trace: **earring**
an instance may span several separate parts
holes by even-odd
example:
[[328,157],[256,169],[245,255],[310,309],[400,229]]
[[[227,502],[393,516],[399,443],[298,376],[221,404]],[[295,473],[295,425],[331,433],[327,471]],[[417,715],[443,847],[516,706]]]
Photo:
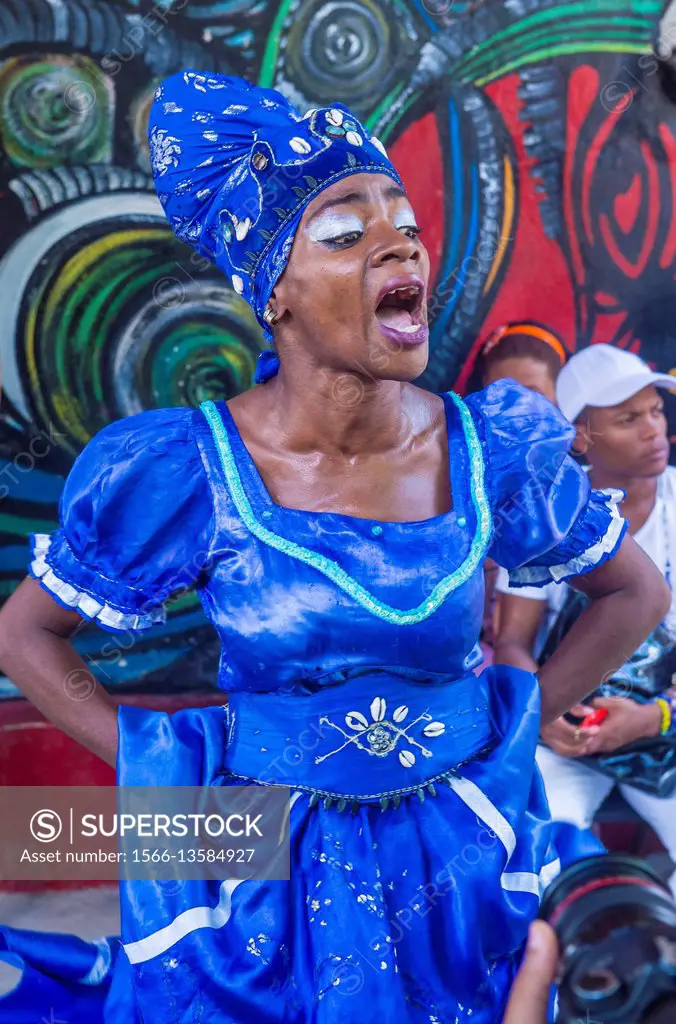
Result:
[[279,322],[279,317],[270,306],[267,306],[263,314],[263,318],[268,326],[272,328]]

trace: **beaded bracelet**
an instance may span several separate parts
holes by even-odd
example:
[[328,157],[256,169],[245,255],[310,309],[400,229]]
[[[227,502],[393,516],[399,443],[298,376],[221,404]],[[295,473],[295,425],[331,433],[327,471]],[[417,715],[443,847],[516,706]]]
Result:
[[673,716],[673,708],[671,702],[662,698],[657,698],[655,702],[660,708],[662,716],[660,732],[661,735],[665,735],[670,732]]
[[665,699],[667,700],[670,706],[671,712],[671,727],[670,731],[674,731],[676,724],[676,696],[672,695],[672,693],[668,692]]

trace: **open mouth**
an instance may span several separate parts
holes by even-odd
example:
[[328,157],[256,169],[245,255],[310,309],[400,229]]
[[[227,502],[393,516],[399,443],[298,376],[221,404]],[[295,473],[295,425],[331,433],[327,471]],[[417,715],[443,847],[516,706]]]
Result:
[[386,291],[382,293],[376,309],[376,316],[381,326],[388,332],[396,332],[397,334],[410,335],[412,339],[426,329],[423,307],[423,300],[424,290],[422,284],[413,279],[405,283],[391,282]]

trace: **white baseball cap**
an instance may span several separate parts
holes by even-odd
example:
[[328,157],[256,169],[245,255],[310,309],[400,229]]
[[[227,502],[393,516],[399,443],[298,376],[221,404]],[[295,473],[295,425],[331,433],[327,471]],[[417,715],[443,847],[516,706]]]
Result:
[[574,422],[586,407],[611,407],[620,404],[650,385],[676,390],[676,377],[652,371],[649,365],[635,354],[608,344],[592,344],[573,355],[563,367],[559,374],[556,385],[557,402],[563,414],[570,422]]

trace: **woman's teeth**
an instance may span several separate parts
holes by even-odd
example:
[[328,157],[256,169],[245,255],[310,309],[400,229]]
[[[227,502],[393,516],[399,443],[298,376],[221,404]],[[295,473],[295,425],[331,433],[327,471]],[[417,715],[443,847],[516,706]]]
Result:
[[404,287],[396,288],[387,293],[381,303],[388,304],[414,303],[418,298],[421,290],[416,286],[406,286]]

